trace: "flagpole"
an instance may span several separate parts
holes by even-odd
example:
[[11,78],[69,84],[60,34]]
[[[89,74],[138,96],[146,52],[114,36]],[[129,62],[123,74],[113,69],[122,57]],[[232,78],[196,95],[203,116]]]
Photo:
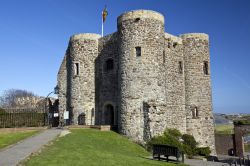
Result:
[[103,36],[103,10],[102,12],[102,38]]

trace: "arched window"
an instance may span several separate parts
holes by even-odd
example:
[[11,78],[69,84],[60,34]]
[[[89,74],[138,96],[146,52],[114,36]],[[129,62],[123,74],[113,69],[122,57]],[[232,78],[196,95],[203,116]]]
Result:
[[106,71],[110,71],[114,69],[114,63],[113,59],[108,59],[105,64],[105,67]]

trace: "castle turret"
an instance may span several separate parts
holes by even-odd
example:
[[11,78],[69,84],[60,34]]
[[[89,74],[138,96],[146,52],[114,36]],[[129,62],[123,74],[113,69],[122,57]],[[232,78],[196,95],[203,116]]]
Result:
[[94,34],[89,34],[85,33],[87,34],[82,34],[74,35],[70,38],[68,63],[68,94],[68,105],[70,112],[70,116],[71,124],[88,124],[86,125],[94,124],[95,92],[95,65],[94,61],[98,55],[98,40],[100,37],[100,35]]
[[197,33],[192,33],[188,34],[180,35],[183,40],[184,50],[184,59],[185,63],[184,67],[185,75],[185,93],[186,104],[187,126],[187,133],[192,134],[199,143],[199,146],[209,146],[211,149],[213,154],[215,154],[214,139],[214,128],[213,123],[212,104],[211,91],[210,68],[209,43],[209,38],[207,34]]
[[143,104],[144,102],[161,101],[165,100],[164,87],[163,79],[160,78],[165,74],[160,72],[163,63],[164,37],[164,17],[159,13],[147,10],[137,10],[125,13],[118,17],[119,64],[120,66],[118,75],[119,97],[119,104],[120,112],[118,128],[121,133],[136,140],[143,140],[143,136],[145,132],[145,117],[149,115],[144,113]]

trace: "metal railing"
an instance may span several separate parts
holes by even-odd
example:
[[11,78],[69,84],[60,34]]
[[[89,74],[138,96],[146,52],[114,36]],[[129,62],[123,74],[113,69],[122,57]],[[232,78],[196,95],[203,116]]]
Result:
[[48,119],[47,115],[46,110],[34,108],[25,108],[23,109],[4,109],[4,111],[1,111],[0,114],[0,128],[6,128],[25,127],[31,127],[46,126],[48,123]]

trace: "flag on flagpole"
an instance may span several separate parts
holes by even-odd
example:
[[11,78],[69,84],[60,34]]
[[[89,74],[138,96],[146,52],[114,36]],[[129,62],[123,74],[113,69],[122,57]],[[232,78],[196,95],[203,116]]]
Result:
[[105,4],[105,7],[103,11],[102,12],[102,38],[103,36],[103,28],[104,30],[103,25],[104,23],[108,14],[107,9]]
[[102,19],[103,23],[104,23],[108,14],[106,6],[105,6],[104,10],[102,12]]

